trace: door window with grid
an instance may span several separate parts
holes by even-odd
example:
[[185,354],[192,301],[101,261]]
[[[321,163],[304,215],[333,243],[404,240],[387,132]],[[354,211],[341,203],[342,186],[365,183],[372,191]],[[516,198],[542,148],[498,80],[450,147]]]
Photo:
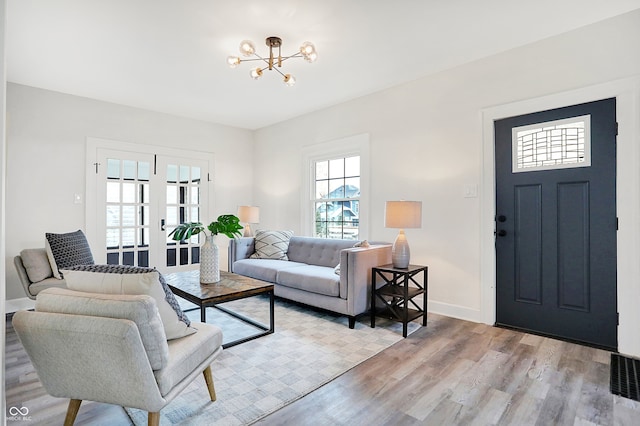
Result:
[[151,162],[147,159],[130,159],[106,158],[106,238],[107,264],[115,264],[132,265],[149,267],[150,218],[150,170]]
[[361,191],[360,160],[359,154],[353,156],[319,160],[315,160],[313,164],[314,178],[313,184],[314,204],[314,236],[324,238],[347,239],[359,240],[360,202]]
[[166,171],[166,211],[164,220],[167,228],[166,238],[166,267],[173,267],[199,263],[199,254],[201,234],[196,235],[187,240],[177,242],[167,235],[179,224],[189,222],[200,222],[201,179],[202,171],[200,166],[181,164],[171,161],[163,166]]

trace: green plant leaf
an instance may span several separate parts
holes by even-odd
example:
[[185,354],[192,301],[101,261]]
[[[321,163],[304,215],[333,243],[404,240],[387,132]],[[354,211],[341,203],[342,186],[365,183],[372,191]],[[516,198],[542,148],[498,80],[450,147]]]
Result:
[[183,223],[177,226],[169,235],[172,239],[178,241],[182,241],[188,239],[204,230],[204,225],[199,222],[189,222],[187,223]]
[[239,218],[234,215],[220,215],[217,219],[217,221],[211,222],[208,227],[209,231],[214,235],[216,235],[220,233],[225,235],[230,238],[241,235],[240,230],[244,228],[239,224]]

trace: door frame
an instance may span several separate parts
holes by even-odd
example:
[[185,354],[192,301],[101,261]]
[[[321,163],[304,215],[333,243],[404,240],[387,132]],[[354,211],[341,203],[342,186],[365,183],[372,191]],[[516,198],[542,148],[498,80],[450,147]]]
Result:
[[480,318],[483,323],[494,325],[496,318],[496,261],[494,232],[495,228],[495,168],[494,145],[494,120],[614,97],[617,101],[617,120],[619,125],[617,142],[616,175],[616,199],[619,230],[617,237],[617,300],[620,319],[618,329],[618,351],[640,357],[640,340],[637,336],[637,326],[640,322],[640,312],[637,308],[637,303],[640,299],[640,261],[640,214],[640,157],[640,76],[531,99],[487,108],[480,111],[482,127],[482,140],[480,213]]
[[135,143],[91,137],[86,137],[85,198],[85,233],[90,246],[100,246],[97,239],[98,231],[95,208],[97,201],[96,197],[97,193],[96,186],[102,182],[97,182],[95,170],[98,148],[119,151],[127,151],[137,153],[149,153],[168,157],[191,158],[208,163],[208,199],[207,208],[208,212],[214,212],[215,153],[192,150],[187,150],[139,143]]

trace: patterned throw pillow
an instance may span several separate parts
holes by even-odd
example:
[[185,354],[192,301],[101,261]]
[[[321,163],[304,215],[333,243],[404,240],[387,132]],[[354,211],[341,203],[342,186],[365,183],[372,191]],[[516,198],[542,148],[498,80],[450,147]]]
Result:
[[46,233],[46,250],[54,277],[61,279],[60,270],[77,265],[83,265],[94,264],[94,260],[87,239],[82,231],[79,230],[75,232],[62,234]]
[[293,231],[272,231],[258,230],[255,237],[255,252],[249,257],[256,259],[267,259],[288,260],[287,253],[290,239],[293,235]]

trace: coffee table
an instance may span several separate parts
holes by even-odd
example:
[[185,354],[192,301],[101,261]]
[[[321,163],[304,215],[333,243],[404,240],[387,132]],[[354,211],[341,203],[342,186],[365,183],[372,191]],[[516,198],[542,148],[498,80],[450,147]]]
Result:
[[[263,331],[255,334],[223,344],[223,348],[231,347],[274,332],[275,328],[274,315],[274,288],[273,284],[228,272],[221,271],[221,282],[210,284],[201,284],[199,278],[199,270],[172,273],[164,275],[165,280],[174,294],[197,305],[201,312],[201,321],[206,323],[206,308],[211,307],[217,309],[257,328]],[[259,322],[221,306],[222,303],[263,294],[269,295],[270,303],[270,324],[267,326]]]

